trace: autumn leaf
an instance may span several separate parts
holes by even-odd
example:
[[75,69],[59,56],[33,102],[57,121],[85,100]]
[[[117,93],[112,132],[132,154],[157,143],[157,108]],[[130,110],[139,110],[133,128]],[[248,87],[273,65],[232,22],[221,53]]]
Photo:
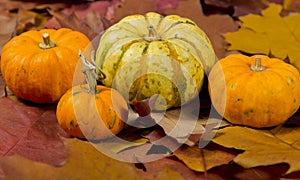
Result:
[[204,132],[204,128],[202,122],[198,121],[199,111],[199,101],[195,100],[183,106],[182,107],[164,112],[153,112],[152,111],[151,116],[159,126],[161,126],[166,134],[171,137],[175,139],[179,143],[185,143],[190,145],[194,145],[195,144],[188,139],[190,135],[195,134],[200,134]]
[[284,9],[286,9],[292,11],[299,11],[300,9],[300,2],[297,0],[283,0],[283,5]]
[[31,10],[27,10],[19,9],[17,14],[18,20],[17,34],[20,34],[27,31],[32,30],[38,30],[43,29],[46,23],[50,17],[49,16],[46,12],[48,11],[44,10],[44,13],[38,12],[40,13]]
[[0,70],[0,98],[4,97],[6,94],[5,90],[6,86],[5,80],[4,79],[2,75],[2,73]]
[[225,34],[226,41],[230,44],[227,49],[230,50],[238,50],[252,54],[264,54],[269,55],[270,53],[276,57],[282,59],[289,58],[290,62],[295,65],[299,70],[300,66],[300,50],[299,52],[300,44],[300,27],[298,26],[298,22],[300,19],[300,14],[296,13],[283,17],[279,14],[282,10],[282,6],[277,4],[271,4],[268,8],[262,11],[262,15],[257,15],[251,14],[238,18],[242,21],[241,27],[238,31],[230,33]]
[[[185,179],[195,179],[193,180],[200,179],[205,179],[204,175],[197,172],[193,171],[180,161],[169,158],[165,158],[158,161],[148,162],[149,163],[144,163],[143,166],[144,169],[141,169],[137,171],[143,178],[144,176],[146,180],[149,179],[154,179],[158,176],[160,176],[164,175],[168,177],[171,171],[174,179],[182,179],[182,177]],[[170,172],[165,172],[163,171],[166,171],[167,168]],[[171,179],[169,178],[164,178],[167,179]],[[173,173],[176,172],[178,173]]]
[[173,170],[167,166],[163,168],[162,171],[158,172],[155,177],[156,180],[163,180],[167,179],[178,180],[184,180],[184,178],[185,177],[181,176],[181,174],[176,171]]
[[176,9],[178,7],[179,3],[180,0],[156,0],[156,4],[158,13],[164,14],[167,9]]
[[[98,34],[98,32],[94,32],[87,22],[85,20],[81,19],[73,12],[70,14],[66,14],[62,12],[49,10],[49,13],[58,21],[62,28],[63,27],[69,28],[80,32],[81,32],[91,39],[95,38]],[[49,28],[52,26],[46,25]]]
[[235,156],[235,154],[231,152],[227,152],[216,148],[212,150],[210,149],[201,149],[197,146],[189,147],[183,146],[173,153],[179,159],[183,161],[187,166],[193,170],[201,172],[204,172],[214,167],[229,163]]
[[63,133],[57,123],[54,109],[43,107],[45,108],[40,108],[26,105],[16,100],[14,100],[4,97],[0,98],[0,99],[0,109],[1,113],[0,120],[0,156],[10,156],[16,154],[18,154],[34,161],[46,163],[51,165],[60,166],[66,162],[67,156],[67,151],[58,133]]
[[0,166],[0,179],[3,179],[5,175],[4,174],[3,168],[2,170]]
[[114,17],[114,9],[121,2],[118,0],[112,1],[98,1],[81,4],[77,4],[73,5],[69,8],[66,8],[61,11],[49,9],[49,13],[54,16],[44,25],[49,28],[54,28],[67,27],[81,32],[88,36],[91,40],[100,35],[104,32],[104,30],[110,26]]
[[21,3],[17,1],[5,0],[1,0],[0,5],[0,12],[3,13],[7,13],[11,10],[18,9],[28,10],[33,8],[38,4],[31,2],[23,2]]
[[102,140],[99,142],[91,142],[91,143],[95,148],[104,153],[108,156],[117,159],[122,160],[122,157],[118,155],[120,154],[119,153],[126,150],[127,149],[132,149],[139,146],[143,145],[149,142],[149,140],[138,135],[138,133],[131,132],[129,129],[125,129],[118,134],[118,136],[114,136],[114,137]]
[[[196,144],[200,139],[201,135],[203,136],[201,142],[205,144],[204,146],[210,141],[212,137],[215,133],[211,133],[212,129],[223,127],[229,125],[228,122],[218,118],[214,118],[214,113],[213,110],[209,116],[213,117],[209,117],[199,118],[197,117],[198,112],[193,112],[194,107],[189,110],[189,112],[183,112],[188,110],[187,109],[183,110],[179,108],[171,110],[169,110],[163,114],[157,113],[151,113],[151,115],[155,120],[158,125],[162,127],[165,133],[169,136],[175,139],[179,143],[183,143],[192,146]],[[197,139],[193,140],[195,136]]]
[[263,9],[267,7],[269,3],[267,0],[249,0],[245,1],[237,0],[204,0],[204,3],[211,6],[224,9],[228,9],[229,13],[232,8],[233,10],[233,16],[240,16],[245,15],[251,13],[258,13]]
[[75,179],[141,179],[143,178],[136,173],[134,165],[132,164],[119,161],[108,156],[99,151],[89,142],[85,141],[81,141],[77,139],[73,138],[65,138],[64,143],[68,150],[69,157],[67,161],[64,166],[60,167],[55,167],[50,165],[29,160],[17,155],[1,158],[0,159],[0,166],[2,166],[5,174],[5,179]]
[[234,162],[246,168],[261,166],[273,165],[280,163],[288,163],[290,166],[286,174],[294,172],[300,170],[300,127],[289,128],[285,127],[279,127],[269,130],[257,130],[249,128],[243,127],[236,126],[220,129],[218,132],[219,135],[214,138],[213,142],[229,148],[233,148],[241,150],[245,150],[234,158]]
[[13,15],[9,15],[5,16],[4,15],[0,15],[0,49],[0,53],[1,55],[2,48],[4,44],[10,40],[12,36],[16,34],[17,24],[17,17]]

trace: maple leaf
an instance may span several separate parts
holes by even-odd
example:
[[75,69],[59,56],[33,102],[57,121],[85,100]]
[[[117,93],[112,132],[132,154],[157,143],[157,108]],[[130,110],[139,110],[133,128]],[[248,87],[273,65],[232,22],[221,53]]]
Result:
[[237,126],[229,127],[218,130],[219,135],[214,138],[213,142],[229,148],[233,148],[243,150],[245,151],[241,153],[234,158],[234,162],[246,168],[261,166],[271,165],[281,163],[287,163],[291,166],[286,173],[287,174],[300,170],[300,127],[290,128],[282,127],[280,126],[276,128],[269,130],[257,130],[249,128]]
[[[87,22],[86,20],[81,19],[73,12],[70,14],[66,14],[62,12],[58,11],[56,11],[48,10],[51,15],[58,21],[60,26],[63,27],[70,28],[77,31],[81,32],[86,35],[89,39],[91,39],[95,38],[98,34],[98,32],[95,32]],[[46,24],[46,27],[50,28],[51,26],[48,24]]]
[[16,100],[14,100],[4,97],[0,98],[0,110],[1,114],[0,119],[0,156],[10,156],[16,154],[21,155],[29,159],[57,166],[61,166],[65,163],[67,156],[67,151],[58,133],[63,133],[57,122],[54,109],[40,108],[26,105]]
[[128,163],[119,161],[112,158],[103,154],[90,143],[86,141],[82,141],[75,138],[64,138],[63,141],[68,150],[69,158],[65,165],[59,168],[35,161],[31,161],[27,159],[17,155],[0,158],[0,164],[3,168],[5,175],[6,179],[22,179],[143,179],[135,171],[135,165]]
[[[172,178],[169,178],[169,173],[171,172],[165,172],[166,169],[171,170],[172,175],[174,176],[172,179],[182,179],[182,177],[185,179],[206,179],[204,175],[200,173],[193,171],[180,161],[169,158],[165,158],[158,161],[156,161],[145,163],[143,165],[144,170],[141,170],[137,171],[138,173],[147,179],[156,179],[157,176],[160,176],[165,175],[166,177],[161,179],[170,179]],[[172,174],[177,171],[177,174]]]
[[98,1],[86,3],[76,4],[72,5],[70,8],[66,8],[60,11],[56,10],[48,9],[49,13],[54,16],[44,25],[49,28],[54,28],[67,27],[81,32],[88,36],[92,41],[95,37],[100,38],[96,35],[102,35],[105,29],[109,27],[112,23],[112,20],[114,16],[114,8],[119,4],[121,0],[114,0],[112,1]]
[[114,136],[114,137],[102,140],[99,142],[91,142],[94,147],[103,153],[110,157],[123,161],[126,159],[130,158],[133,154],[130,155],[130,157],[127,156],[124,160],[119,154],[120,152],[125,151],[127,150],[125,149],[132,149],[136,147],[138,147],[145,144],[149,142],[149,140],[145,138],[141,138],[141,136],[139,136],[137,132],[131,131],[131,130],[127,128],[126,130],[122,131],[117,135],[119,136]]
[[264,54],[269,55],[270,53],[276,57],[282,59],[288,57],[291,63],[300,69],[300,50],[299,52],[300,44],[300,27],[297,22],[300,20],[300,14],[296,13],[283,17],[279,14],[282,10],[282,6],[277,4],[272,3],[268,8],[262,11],[262,15],[257,15],[251,14],[239,18],[242,23],[240,28],[238,31],[225,34],[226,41],[230,44],[227,48],[229,50],[238,50],[252,54]]
[[212,150],[206,149],[201,149],[196,146],[190,147],[183,146],[178,149],[178,150],[174,152],[174,155],[181,160],[190,168],[193,170],[197,171],[202,172],[206,171],[214,167],[229,163],[235,156],[235,154],[231,152],[227,152],[216,148]]

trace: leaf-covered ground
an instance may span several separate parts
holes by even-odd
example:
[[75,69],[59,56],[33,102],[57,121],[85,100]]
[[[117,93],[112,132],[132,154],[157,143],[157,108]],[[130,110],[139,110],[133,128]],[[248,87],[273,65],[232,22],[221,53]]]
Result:
[[[0,179],[136,179],[286,179],[295,179],[300,178],[300,128],[299,111],[283,125],[278,127],[260,130],[232,125],[218,117],[211,106],[207,90],[207,80],[200,94],[200,106],[196,106],[191,102],[185,116],[179,117],[181,113],[180,109],[173,109],[163,113],[152,113],[148,115],[147,102],[142,102],[136,111],[147,116],[140,117],[137,113],[129,112],[129,122],[134,124],[143,121],[157,124],[147,128],[127,126],[117,137],[97,142],[90,142],[68,136],[58,125],[55,113],[55,105],[38,105],[25,102],[13,96],[5,86],[5,83],[0,73]],[[131,14],[143,14],[150,11],[154,11],[164,15],[175,14],[189,18],[207,33],[214,47],[217,57],[221,58],[231,53],[262,53],[278,57],[298,66],[298,50],[300,35],[297,24],[300,11],[300,3],[296,0],[247,0],[243,1],[233,0],[94,0],[62,0],[58,1],[42,0],[1,0],[0,5],[0,49],[12,37],[26,31],[33,29],[68,27],[83,32],[92,40],[99,34],[124,17]],[[210,143],[205,140],[215,134],[215,138]],[[199,149],[200,141],[208,145]],[[197,116],[197,121],[189,121]],[[190,124],[193,129],[186,129]],[[221,127],[218,131],[213,127]],[[277,47],[276,44],[285,46]]]

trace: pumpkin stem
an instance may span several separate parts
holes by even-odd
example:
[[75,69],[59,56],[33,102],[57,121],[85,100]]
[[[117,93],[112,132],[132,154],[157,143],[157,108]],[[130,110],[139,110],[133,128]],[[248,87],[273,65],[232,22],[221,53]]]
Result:
[[[85,76],[86,81],[89,87],[89,91],[88,92],[92,94],[96,94],[97,93],[96,89],[97,85],[97,80],[102,80],[106,78],[106,76],[102,70],[95,62],[95,57],[94,59],[95,51],[92,51],[91,54],[91,62],[87,60],[87,58],[83,55],[81,51],[79,49],[79,56],[82,61],[83,65],[82,71]],[[100,71],[101,77],[98,77],[97,69],[98,70]]]
[[43,42],[40,43],[39,46],[41,49],[49,49],[55,47],[56,45],[52,40],[51,42],[50,38],[49,34],[45,32],[45,33],[42,34]]
[[252,70],[257,72],[262,71],[263,71],[267,68],[266,67],[262,65],[261,60],[262,59],[258,56],[256,56],[255,59],[255,64],[251,65],[250,68]]
[[144,40],[149,41],[161,40],[161,37],[160,36],[156,31],[152,25],[149,25],[148,28],[148,35],[144,35]]

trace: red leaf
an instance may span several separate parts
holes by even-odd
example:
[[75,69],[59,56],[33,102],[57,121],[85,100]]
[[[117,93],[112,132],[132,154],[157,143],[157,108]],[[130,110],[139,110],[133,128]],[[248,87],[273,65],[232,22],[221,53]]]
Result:
[[[3,79],[1,71],[0,72],[0,98],[6,95],[5,90],[5,80]],[[1,55],[0,57],[1,59]]]
[[62,140],[58,135],[62,131],[58,125],[56,119],[54,108],[45,107],[41,108],[26,105],[18,101],[4,97],[0,99],[0,109],[1,113],[0,120],[0,156],[4,156],[18,154],[35,161],[46,163],[51,165],[60,166],[65,163],[67,156],[67,151]]
[[158,9],[158,12],[164,14],[167,9],[175,9],[177,8],[179,4],[179,0],[156,0],[156,4]]
[[0,179],[3,179],[4,178],[4,174],[3,169],[2,170],[0,166]]

